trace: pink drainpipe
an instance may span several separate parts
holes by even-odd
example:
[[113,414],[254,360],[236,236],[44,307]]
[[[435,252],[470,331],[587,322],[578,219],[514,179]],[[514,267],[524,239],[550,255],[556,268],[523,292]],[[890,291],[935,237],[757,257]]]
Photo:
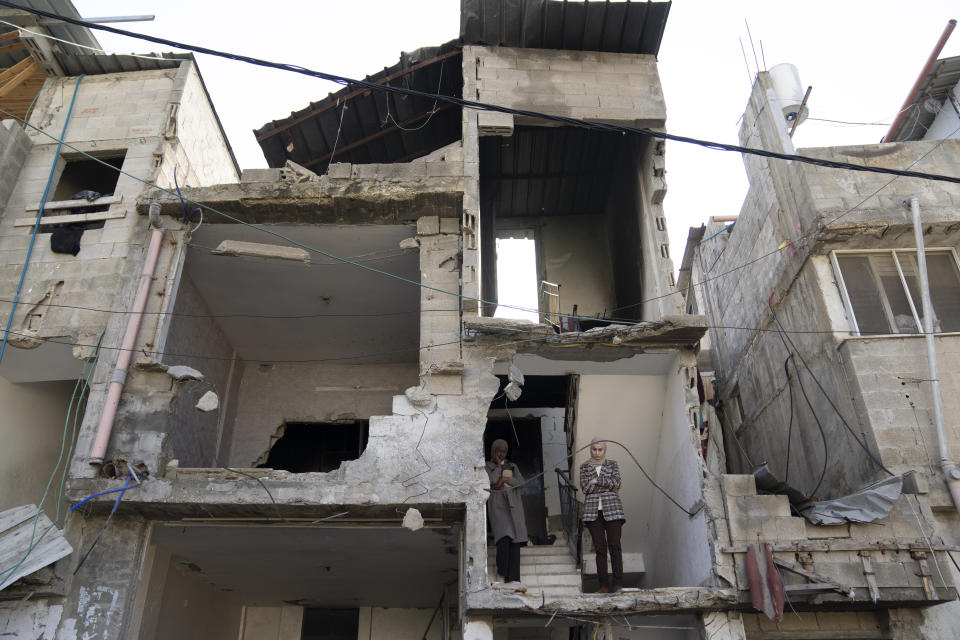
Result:
[[143,314],[153,279],[164,233],[162,228],[154,228],[152,234],[138,288],[129,317],[121,348],[115,368],[112,373],[107,398],[91,451],[89,462],[92,466],[102,464],[107,450],[119,402],[124,386],[128,368],[131,361]]

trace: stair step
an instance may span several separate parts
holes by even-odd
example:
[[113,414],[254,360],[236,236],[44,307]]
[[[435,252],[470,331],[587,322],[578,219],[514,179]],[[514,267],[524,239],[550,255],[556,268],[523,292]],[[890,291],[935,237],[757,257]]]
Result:
[[550,601],[548,600],[566,597],[575,597],[583,594],[579,585],[575,586],[558,586],[544,587],[542,590],[545,600]]

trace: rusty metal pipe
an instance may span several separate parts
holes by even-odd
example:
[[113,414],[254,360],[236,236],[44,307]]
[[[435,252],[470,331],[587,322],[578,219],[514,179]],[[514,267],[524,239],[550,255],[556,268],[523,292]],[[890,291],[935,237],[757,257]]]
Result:
[[947,25],[914,84],[907,96],[904,103],[901,107],[890,128],[881,142],[885,142],[893,135],[905,116],[906,111],[911,105],[914,94],[918,91],[932,68],[957,24],[956,19],[950,19]]
[[127,373],[132,357],[143,314],[153,279],[164,234],[162,228],[153,228],[139,284],[128,321],[126,330],[116,365],[111,375],[107,398],[92,447],[89,462],[92,465],[102,464],[107,450],[120,399],[125,383]]

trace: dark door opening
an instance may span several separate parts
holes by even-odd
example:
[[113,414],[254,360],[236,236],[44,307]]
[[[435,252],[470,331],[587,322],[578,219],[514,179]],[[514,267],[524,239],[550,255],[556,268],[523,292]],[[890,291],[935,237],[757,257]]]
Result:
[[359,420],[351,423],[286,423],[283,435],[271,448],[266,462],[258,466],[266,468],[289,471],[294,473],[317,472],[328,472],[336,470],[342,462],[359,458],[367,445],[369,424],[367,420]]
[[512,421],[508,419],[488,419],[487,425],[484,435],[484,448],[486,459],[490,460],[490,446],[495,439],[503,439],[509,443],[508,460],[517,464],[526,482],[520,490],[523,504],[528,536],[538,536],[544,539],[547,535],[543,475],[543,462],[541,434],[541,422],[539,418],[519,418]]
[[359,609],[354,608],[344,609],[310,608],[304,608],[303,616],[301,640],[354,640],[358,637],[359,621]]

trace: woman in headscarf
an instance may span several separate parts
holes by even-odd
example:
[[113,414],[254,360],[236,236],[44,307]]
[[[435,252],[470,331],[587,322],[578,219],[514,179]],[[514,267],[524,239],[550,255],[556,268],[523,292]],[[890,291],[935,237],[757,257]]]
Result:
[[596,554],[597,573],[600,585],[598,593],[610,593],[609,578],[607,567],[607,552],[609,552],[613,576],[613,593],[622,590],[623,572],[621,542],[621,527],[626,520],[619,494],[621,478],[617,462],[606,458],[606,446],[604,438],[594,437],[591,442],[589,459],[580,466],[580,484],[585,496],[583,521],[590,533]]
[[[489,478],[491,490],[487,505],[488,509],[488,516],[497,550],[496,557],[497,571],[506,583],[520,583],[520,548],[528,541],[520,489],[524,481],[516,464],[507,460],[508,445],[505,440],[497,439],[491,445],[490,460],[486,462],[486,468]],[[523,585],[515,585],[517,591],[524,591]]]

